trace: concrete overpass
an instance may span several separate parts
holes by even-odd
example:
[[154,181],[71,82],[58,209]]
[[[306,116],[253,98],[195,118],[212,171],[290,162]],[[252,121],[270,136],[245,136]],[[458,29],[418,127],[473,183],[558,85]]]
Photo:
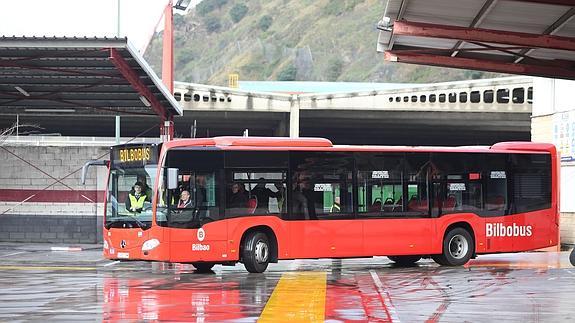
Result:
[[180,82],[176,83],[174,95],[185,113],[176,124],[176,131],[186,133],[185,126],[196,120],[201,136],[203,128],[209,129],[209,135],[240,134],[243,129],[249,129],[250,134],[285,136],[318,136],[330,138],[337,143],[363,143],[419,145],[432,144],[486,144],[506,140],[530,140],[530,120],[533,95],[533,82],[531,77],[510,77],[504,78],[441,83],[393,90],[320,94],[284,94],[242,91],[235,89]]
[[[474,144],[490,144],[494,142],[508,140],[530,140],[530,121],[533,96],[533,82],[531,77],[511,77],[507,78],[442,83],[392,90],[305,94],[296,95],[247,91],[197,84],[177,82],[174,93],[176,101],[183,109],[183,115],[175,119],[176,136],[191,137],[191,127],[196,119],[198,137],[225,135],[241,135],[244,129],[249,129],[249,135],[282,136],[318,136],[328,138],[339,144],[461,145]],[[85,136],[108,137],[114,133],[115,119],[113,115],[92,114],[57,112],[33,112],[23,109],[18,115],[0,112],[0,128],[8,127],[19,119],[20,124],[36,124],[43,128],[42,133],[52,133],[64,136]],[[158,137],[157,119],[149,116],[125,115],[121,117],[121,136],[128,137],[138,135]]]

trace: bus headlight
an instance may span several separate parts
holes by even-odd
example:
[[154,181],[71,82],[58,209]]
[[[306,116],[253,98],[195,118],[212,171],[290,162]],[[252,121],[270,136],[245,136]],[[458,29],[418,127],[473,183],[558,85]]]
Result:
[[103,248],[105,249],[109,249],[109,245],[107,241],[108,240],[104,240],[103,244]]
[[149,251],[157,247],[160,243],[158,239],[152,239],[145,241],[142,246],[142,251]]

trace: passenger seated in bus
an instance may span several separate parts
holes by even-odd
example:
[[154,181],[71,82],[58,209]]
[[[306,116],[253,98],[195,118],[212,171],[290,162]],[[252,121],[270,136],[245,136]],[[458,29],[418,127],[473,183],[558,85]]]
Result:
[[127,211],[141,213],[144,207],[144,202],[146,201],[147,197],[142,191],[143,184],[140,182],[136,182],[132,189],[129,193],[125,203]]
[[385,199],[384,206],[383,208],[385,212],[389,212],[393,211],[394,205],[395,203],[393,198],[390,197]]
[[375,199],[369,208],[369,212],[380,212],[382,209],[382,205],[381,198],[377,197],[379,198],[375,198]]
[[249,198],[247,202],[247,213],[250,214],[254,214],[257,208],[258,203],[257,201],[257,197],[254,195]]
[[281,192],[274,192],[270,189],[266,187],[266,182],[264,178],[259,178],[256,186],[251,190],[251,194],[257,196],[257,204],[258,202],[256,213],[260,213],[265,214],[269,213],[269,201],[270,197],[278,199],[282,197]]
[[185,190],[181,192],[177,207],[179,209],[183,209],[192,207],[192,202],[190,198],[190,194],[189,191]]
[[235,209],[244,208],[247,206],[248,199],[248,195],[243,184],[237,183],[233,183],[231,187],[231,192],[229,196],[228,201],[227,207],[231,209]]

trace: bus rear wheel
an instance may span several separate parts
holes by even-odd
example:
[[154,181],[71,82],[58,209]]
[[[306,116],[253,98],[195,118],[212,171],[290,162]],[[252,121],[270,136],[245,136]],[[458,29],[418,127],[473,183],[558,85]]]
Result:
[[198,272],[203,273],[210,272],[214,265],[215,265],[214,263],[204,262],[195,262],[191,264],[196,268],[197,273]]
[[259,231],[255,231],[249,233],[245,238],[242,248],[242,261],[247,271],[251,273],[262,273],[267,269],[270,258],[270,250],[269,241],[267,235]]
[[406,256],[388,256],[388,260],[389,259],[399,266],[411,266],[413,265],[422,258],[421,256],[417,255],[410,255]]
[[448,232],[445,236],[443,242],[443,253],[440,255],[433,255],[432,259],[439,264],[445,266],[461,266],[468,262],[471,258],[475,248],[473,239],[470,233],[465,228],[457,227]]

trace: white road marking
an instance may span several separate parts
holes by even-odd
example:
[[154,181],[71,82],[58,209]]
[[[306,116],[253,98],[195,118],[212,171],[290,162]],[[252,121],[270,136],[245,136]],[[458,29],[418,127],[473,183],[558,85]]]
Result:
[[399,317],[395,308],[392,302],[391,303],[391,298],[389,294],[385,289],[383,284],[377,274],[374,270],[370,270],[370,273],[378,292],[381,296],[387,309],[392,322],[400,322]]
[[1,255],[0,257],[7,257],[11,256],[25,253],[25,251],[20,251],[22,252],[16,252],[4,255]]
[[120,261],[116,261],[103,265],[103,267],[106,267],[114,265],[118,263],[120,263]]

